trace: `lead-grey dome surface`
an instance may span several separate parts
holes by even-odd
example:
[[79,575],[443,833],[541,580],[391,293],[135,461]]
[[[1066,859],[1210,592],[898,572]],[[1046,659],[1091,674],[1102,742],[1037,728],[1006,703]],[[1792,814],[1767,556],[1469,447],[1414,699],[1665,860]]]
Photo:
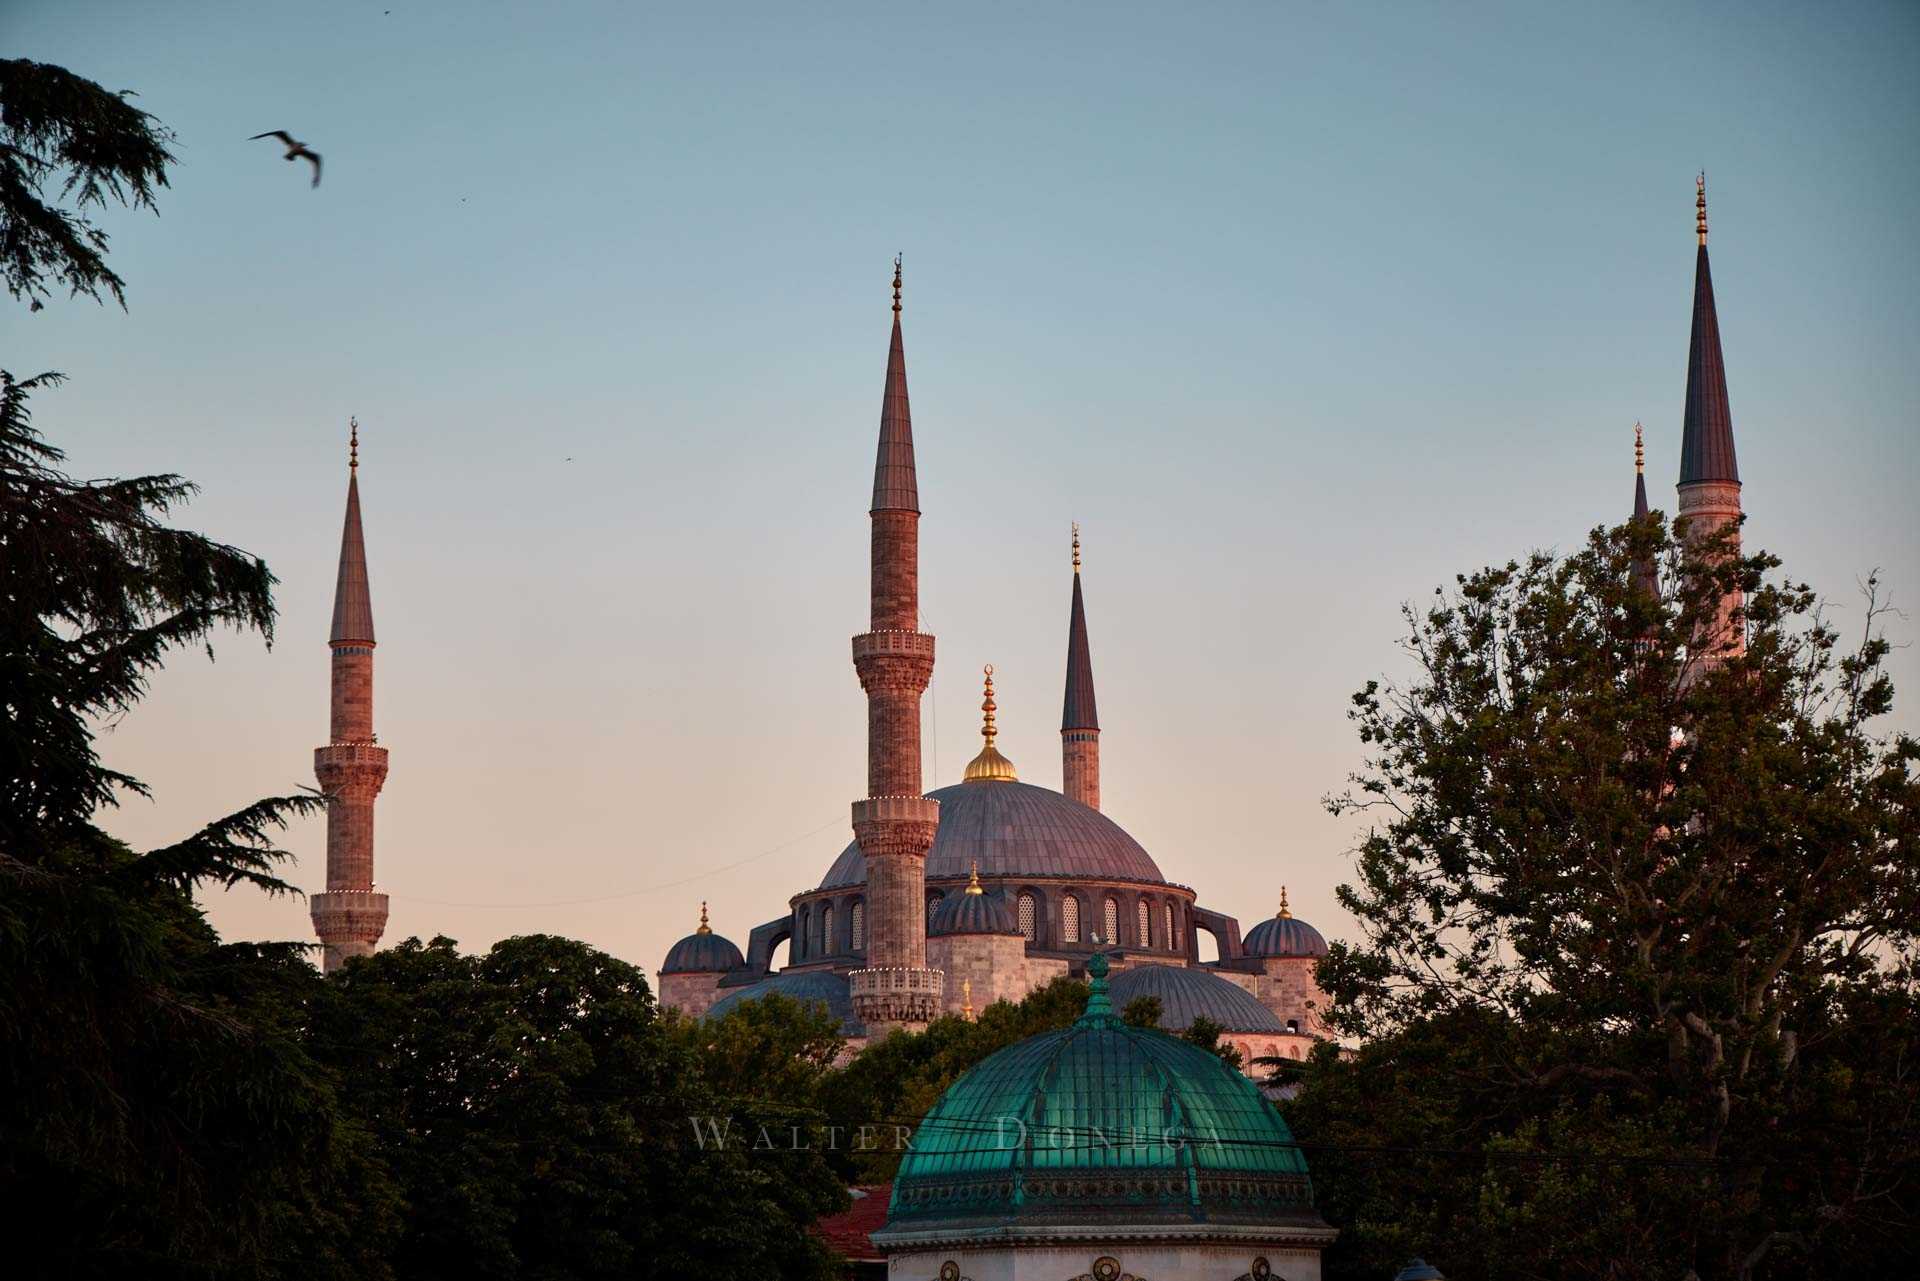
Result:
[[[927,879],[966,878],[976,858],[982,877],[1046,877],[1162,883],[1165,879],[1149,854],[1115,822],[1096,810],[1048,789],[1011,781],[978,781],[948,786],[927,794],[940,802],[940,821],[925,869]],[[821,882],[820,889],[836,889],[865,884],[865,861],[855,843],[847,846]]]
[[1149,963],[1114,972],[1110,984],[1112,1005],[1123,1011],[1128,1002],[1145,995],[1158,998],[1162,1006],[1161,1029],[1176,1032],[1187,1030],[1196,1017],[1205,1016],[1227,1031],[1284,1034],[1287,1028],[1280,1018],[1244,988],[1205,970]]
[[719,1017],[742,1004],[773,993],[799,1001],[823,1003],[832,1017],[839,1020],[843,1034],[852,1036],[863,1035],[865,1028],[854,1016],[847,978],[827,970],[779,974],[733,991],[715,1003],[706,1013],[709,1018]]

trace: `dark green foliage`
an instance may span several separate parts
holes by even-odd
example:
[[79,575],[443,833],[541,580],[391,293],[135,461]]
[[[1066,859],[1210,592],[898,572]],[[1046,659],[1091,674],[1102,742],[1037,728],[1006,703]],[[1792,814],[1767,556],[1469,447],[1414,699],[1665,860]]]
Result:
[[[1329,1277],[1380,1277],[1409,1252],[1423,1252],[1453,1275],[1736,1278],[1866,1274],[1888,1267],[1910,1234],[1916,1204],[1915,929],[1920,922],[1920,746],[1872,727],[1893,701],[1871,589],[1858,643],[1846,653],[1807,588],[1774,580],[1775,560],[1673,538],[1656,519],[1595,535],[1580,553],[1480,571],[1407,618],[1416,678],[1406,687],[1367,686],[1354,703],[1370,762],[1332,809],[1379,816],[1358,851],[1358,881],[1339,892],[1362,932],[1319,966],[1333,1026],[1366,1041],[1348,1060],[1322,1047],[1286,1112],[1310,1155],[1325,1212],[1345,1233],[1328,1260]],[[1746,655],[1702,653],[1719,594],[1736,584],[1746,592]],[[1658,562],[1665,595],[1653,599],[1632,585],[1635,561]]]
[[105,265],[107,234],[88,219],[87,211],[113,203],[152,210],[156,189],[167,185],[166,166],[175,159],[167,149],[173,136],[150,115],[130,105],[131,92],[113,92],[57,66],[17,59],[0,61],[0,264],[13,297],[28,299],[31,310],[41,310],[48,280],[98,300],[103,288],[124,306],[124,281]]
[[33,1230],[16,1237],[14,1262],[47,1274],[81,1276],[245,1275],[269,1268],[296,1224],[324,1239],[333,1215],[351,1213],[367,1226],[329,1255],[341,1274],[380,1275],[355,1249],[380,1237],[384,1190],[356,1157],[356,1138],[338,1117],[326,1075],[305,1052],[298,1037],[300,992],[316,978],[295,947],[222,946],[192,900],[198,886],[248,883],[271,893],[291,892],[277,874],[277,830],[320,803],[311,794],[260,801],[163,849],[138,856],[91,824],[92,810],[139,782],[102,766],[93,750],[92,725],[129,710],[169,648],[206,639],[221,624],[269,633],[272,578],[255,558],[160,522],[192,490],[174,476],[80,483],[54,469],[61,456],[30,427],[28,394],[58,381],[51,375],[22,382],[0,377],[0,697],[0,1026],[0,1201]]
[[1225,1029],[1206,1015],[1197,1015],[1187,1029],[1180,1034],[1180,1039],[1216,1054],[1229,1066],[1238,1071],[1243,1068],[1244,1061],[1241,1052],[1230,1044],[1220,1044],[1220,1038]]
[[1089,991],[1086,983],[1061,976],[1016,1003],[998,1001],[984,1008],[973,1022],[951,1016],[936,1020],[922,1033],[898,1032],[871,1046],[844,1067],[823,1080],[816,1100],[821,1117],[836,1130],[838,1150],[831,1155],[850,1183],[878,1183],[892,1179],[903,1151],[891,1126],[904,1126],[908,1132],[958,1077],[991,1054],[1028,1037],[1070,1026],[1084,1011]]
[[1127,1002],[1121,1012],[1122,1021],[1130,1026],[1141,1028],[1158,1028],[1163,1015],[1163,1007],[1159,997],[1152,995],[1141,995]]
[[[802,1278],[831,1276],[828,1253],[804,1230],[809,1220],[844,1207],[845,1193],[818,1153],[753,1149],[750,1137],[725,1145],[701,1142],[695,1124],[735,1112],[737,1100],[710,1087],[686,1034],[672,1035],[638,969],[583,944],[546,935],[506,939],[484,955],[462,955],[448,939],[411,940],[351,964],[326,987],[312,1020],[315,1054],[336,1069],[345,1104],[364,1124],[407,1201],[403,1233],[390,1259],[397,1274],[407,1278],[713,1276],[757,1273]],[[777,1058],[737,1078],[744,1087],[761,1067],[783,1070]]]

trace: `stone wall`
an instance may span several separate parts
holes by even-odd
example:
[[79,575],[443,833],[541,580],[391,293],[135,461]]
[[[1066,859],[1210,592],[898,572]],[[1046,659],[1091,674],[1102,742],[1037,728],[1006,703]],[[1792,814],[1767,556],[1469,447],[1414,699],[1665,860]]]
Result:
[[1254,994],[1283,1021],[1294,1020],[1303,1034],[1325,1035],[1321,1015],[1327,1000],[1313,979],[1318,957],[1269,957],[1262,960],[1263,974],[1256,976],[1258,984]]
[[659,1001],[662,1006],[675,1008],[693,1017],[703,1016],[719,998],[719,974],[707,973],[677,973],[657,976]]
[[1019,1246],[983,1243],[979,1248],[916,1249],[889,1255],[887,1276],[893,1281],[937,1281],[941,1278],[969,1281],[1236,1281],[1242,1278],[1278,1281],[1321,1281],[1321,1250],[1337,1236],[1332,1229],[1320,1229],[1314,1242],[1300,1240],[1311,1231],[1276,1229],[1264,1240],[1257,1229],[1235,1228],[1233,1243],[1127,1242],[1120,1240],[1098,1245],[1036,1244]]

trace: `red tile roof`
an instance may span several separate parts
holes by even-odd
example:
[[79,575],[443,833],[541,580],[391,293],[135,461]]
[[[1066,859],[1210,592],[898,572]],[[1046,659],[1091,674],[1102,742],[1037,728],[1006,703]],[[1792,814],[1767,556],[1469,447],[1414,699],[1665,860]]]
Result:
[[853,1262],[881,1261],[882,1255],[870,1238],[870,1233],[880,1228],[886,1220],[892,1188],[890,1184],[850,1187],[853,1203],[849,1211],[817,1220],[812,1230],[834,1250]]

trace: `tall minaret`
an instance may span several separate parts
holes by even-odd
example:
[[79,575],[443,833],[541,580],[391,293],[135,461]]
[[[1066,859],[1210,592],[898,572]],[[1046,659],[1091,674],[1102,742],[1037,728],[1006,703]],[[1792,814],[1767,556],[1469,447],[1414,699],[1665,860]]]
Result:
[[[1736,527],[1734,550],[1738,550],[1737,526],[1741,516],[1741,491],[1707,246],[1707,220],[1703,173],[1698,179],[1696,196],[1698,251],[1678,493],[1678,515],[1695,537],[1706,536],[1731,524]],[[1732,615],[1743,603],[1738,591],[1723,600],[1711,649],[1722,656],[1744,653],[1744,629],[1734,625]]]
[[374,803],[388,773],[388,751],[376,744],[372,718],[374,633],[357,484],[357,423],[350,427],[350,474],[331,632],[331,724],[329,744],[315,750],[315,772],[327,799],[327,890],[311,898],[311,918],[324,947],[323,968],[330,973],[350,958],[373,952],[388,919],[388,896],[373,889]]
[[1073,524],[1072,555],[1073,576],[1062,726],[1063,794],[1097,811],[1100,807],[1100,781],[1099,728],[1082,591],[1079,527]]
[[939,818],[938,803],[923,795],[919,699],[929,683],[934,661],[934,637],[919,631],[917,529],[920,515],[900,317],[901,269],[896,257],[891,343],[887,367],[871,508],[870,631],[852,638],[853,662],[868,700],[869,749],[867,798],[852,804],[852,824],[867,869],[868,967],[848,976],[855,1015],[876,1038],[895,1028],[921,1028],[937,1014],[944,992],[943,974],[926,968],[925,858],[933,842]]

